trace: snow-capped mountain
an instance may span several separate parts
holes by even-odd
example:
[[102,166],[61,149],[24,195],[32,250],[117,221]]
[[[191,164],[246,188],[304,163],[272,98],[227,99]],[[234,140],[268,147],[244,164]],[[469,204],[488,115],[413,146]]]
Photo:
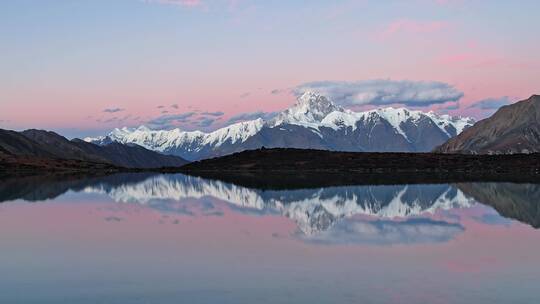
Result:
[[[185,199],[211,197],[226,202],[244,210],[277,212],[295,221],[301,231],[307,235],[326,230],[342,219],[358,215],[362,215],[388,219],[403,218],[455,208],[466,208],[474,205],[474,200],[465,196],[459,189],[449,185],[405,185],[383,186],[348,186],[311,189],[266,191],[248,188],[224,182],[177,174],[178,175],[159,175],[151,176],[139,182],[110,186],[103,184],[88,186],[83,190],[88,193],[98,193],[108,195],[116,202],[145,204],[165,210],[170,201],[177,202]],[[176,208],[171,203],[170,208]]]
[[106,136],[95,138],[84,138],[85,141],[101,144],[107,144],[115,141],[123,143],[133,143],[164,154],[181,155],[188,155],[190,160],[204,158],[199,156],[209,155],[219,147],[228,145],[237,146],[242,144],[249,138],[255,135],[262,129],[265,122],[261,119],[251,121],[241,122],[222,128],[210,133],[206,133],[199,131],[183,131],[179,129],[167,130],[152,130],[144,126],[141,126],[135,129],[129,128],[116,128]]
[[233,124],[209,133],[198,131],[183,131],[179,129],[167,130],[151,130],[145,127],[115,129],[106,136],[84,139],[89,142],[104,144],[114,141],[137,144],[149,149],[167,154],[177,155],[190,160],[195,160],[224,155],[245,150],[266,147],[310,148],[342,151],[389,152],[428,152],[475,123],[471,118],[455,117],[428,112],[414,111],[403,108],[384,108],[361,112],[354,112],[336,105],[322,95],[306,91],[291,108],[285,110],[272,119],[266,121],[259,119]]

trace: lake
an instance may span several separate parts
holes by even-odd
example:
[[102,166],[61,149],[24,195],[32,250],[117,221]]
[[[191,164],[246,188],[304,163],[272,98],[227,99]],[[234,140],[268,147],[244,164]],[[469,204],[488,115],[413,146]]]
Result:
[[0,303],[332,303],[540,303],[540,295],[537,281],[540,276],[540,184],[491,183],[370,185],[348,185],[327,187],[307,186],[303,188],[259,188],[178,174],[165,175],[140,173],[93,177],[36,177],[2,178],[0,185]]

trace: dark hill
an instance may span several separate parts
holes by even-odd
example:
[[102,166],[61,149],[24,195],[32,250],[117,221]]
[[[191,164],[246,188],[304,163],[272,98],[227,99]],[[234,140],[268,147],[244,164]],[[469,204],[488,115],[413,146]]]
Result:
[[0,168],[33,168],[69,168],[69,166],[82,166],[86,168],[102,168],[104,164],[113,167],[136,168],[180,167],[188,162],[180,157],[165,155],[135,145],[126,145],[117,143],[101,146],[85,142],[79,139],[69,140],[64,137],[53,132],[33,129],[19,132],[0,129],[0,163]]
[[122,144],[117,142],[113,142],[104,146],[100,146],[77,139],[73,139],[72,143],[86,152],[90,154],[94,154],[104,158],[116,165],[129,168],[150,168],[173,167],[179,167],[188,163],[188,161],[176,156],[166,155],[158,153],[137,145],[129,144]]
[[479,122],[467,129],[457,136],[449,140],[444,144],[435,149],[435,152],[446,153],[493,154],[502,153],[506,154],[540,152],[540,95],[533,95],[529,99],[518,102],[514,104],[502,107],[492,116]]
[[181,168],[184,172],[273,172],[307,172],[312,171],[317,172],[391,173],[429,173],[478,174],[482,173],[501,174],[527,174],[538,175],[540,168],[540,154],[498,155],[467,155],[423,153],[376,153],[336,152],[320,150],[288,149],[261,149],[242,152],[218,158],[204,160],[191,163]]
[[100,155],[99,151],[88,152],[82,149],[64,137],[54,132],[50,131],[31,129],[20,132],[29,139],[40,145],[40,147],[48,151],[53,154],[53,157],[61,159],[72,159],[97,162],[116,164],[114,162],[107,158]]
[[43,146],[20,133],[15,131],[7,130],[0,129],[0,149],[6,154],[21,156],[49,157],[55,157],[55,153]]

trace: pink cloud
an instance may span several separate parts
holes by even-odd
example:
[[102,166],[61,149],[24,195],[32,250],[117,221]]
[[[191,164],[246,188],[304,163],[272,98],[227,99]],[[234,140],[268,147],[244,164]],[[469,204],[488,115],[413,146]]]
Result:
[[[187,7],[203,7],[207,9],[207,3],[202,0],[142,0],[147,3],[151,3],[171,5],[175,5]],[[228,11],[233,11],[237,10],[242,0],[225,0],[227,1],[222,1],[226,4]]]
[[401,19],[392,22],[387,25],[385,29],[378,33],[378,38],[383,40],[399,34],[424,34],[438,32],[445,29],[449,28],[449,23],[444,21],[420,21],[405,19]]
[[441,56],[441,57],[437,59],[437,63],[438,62],[445,65],[453,65],[453,64],[465,62],[472,59],[473,58],[472,54],[462,53],[458,54],[453,54]]
[[462,67],[473,68],[491,68],[495,67],[500,66],[505,62],[503,56],[496,54],[491,51],[481,50],[475,49],[472,49],[460,52],[445,54],[435,59],[436,63],[447,66],[454,67],[458,66]]
[[178,5],[188,7],[194,7],[202,5],[202,1],[200,0],[145,0],[146,3],[168,4],[171,5]]
[[462,45],[449,46],[444,53],[435,58],[435,63],[438,64],[449,67],[470,68],[485,68],[504,67],[512,60],[499,51],[493,46],[480,44],[476,41],[470,41]]
[[435,4],[436,3],[440,5],[447,5],[455,1],[449,0],[435,0]]

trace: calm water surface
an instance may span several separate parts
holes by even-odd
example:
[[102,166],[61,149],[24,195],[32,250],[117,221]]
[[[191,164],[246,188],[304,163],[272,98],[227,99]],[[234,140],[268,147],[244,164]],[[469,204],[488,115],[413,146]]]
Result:
[[131,174],[88,179],[4,179],[0,183],[0,303],[442,303],[540,303],[540,229],[540,185],[500,183],[372,186],[351,186],[289,190],[260,190],[218,181],[180,175]]

